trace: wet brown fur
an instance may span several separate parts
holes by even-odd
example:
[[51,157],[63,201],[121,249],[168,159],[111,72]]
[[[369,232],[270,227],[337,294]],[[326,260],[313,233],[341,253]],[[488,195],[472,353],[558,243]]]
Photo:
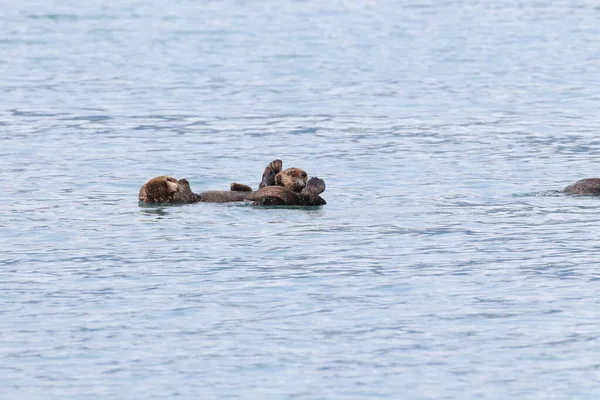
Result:
[[259,188],[263,188],[263,187],[275,185],[275,177],[282,169],[282,161],[278,159],[271,161],[265,169],[263,173],[261,183],[259,184]]
[[251,192],[252,190],[253,189],[249,186],[244,184],[236,183],[231,183],[230,187],[230,191],[240,191]]
[[268,186],[261,188],[257,191],[252,193],[245,198],[254,202],[253,205],[259,205],[268,206],[279,205],[302,206],[315,206],[327,204],[325,200],[318,195],[325,190],[325,184],[323,180],[313,176],[308,182],[305,188],[298,193],[282,186]]
[[142,186],[139,192],[139,200],[146,203],[191,203],[200,201],[200,197],[192,192],[188,181],[185,179],[178,180],[175,178],[167,176],[161,176],[150,179]]
[[189,182],[185,179],[177,180],[176,178],[167,176],[160,176],[151,179],[142,186],[139,192],[139,200],[145,203],[151,204],[170,203],[180,203],[211,202],[219,203],[239,201],[243,201],[252,190],[249,186],[235,183],[231,185],[231,191],[208,191],[196,194],[191,191]]
[[274,178],[274,185],[278,186],[282,186],[291,191],[296,192],[300,192],[306,187],[307,181],[307,175],[305,171],[299,168],[289,168],[276,174]]
[[243,201],[247,197],[250,192],[246,191],[207,191],[200,193],[201,202],[221,203],[230,202]]
[[600,178],[587,178],[576,182],[568,186],[564,190],[564,192],[570,194],[583,195],[600,196]]

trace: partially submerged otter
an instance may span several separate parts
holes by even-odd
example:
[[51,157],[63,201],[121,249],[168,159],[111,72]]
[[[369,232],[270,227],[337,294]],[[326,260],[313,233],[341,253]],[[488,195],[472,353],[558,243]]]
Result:
[[168,176],[160,176],[151,179],[142,186],[139,192],[139,200],[145,203],[193,203],[202,201],[207,202],[216,202],[220,203],[224,202],[243,201],[252,189],[245,185],[233,183],[230,191],[208,191],[198,194],[192,193],[189,183],[186,179],[178,179]]
[[313,178],[307,183],[307,173],[300,168],[289,168],[282,171],[282,160],[274,160],[265,168],[258,191],[253,192],[249,186],[237,183],[232,183],[229,191],[208,191],[197,194],[192,192],[189,183],[185,178],[180,180],[167,176],[160,176],[151,179],[142,186],[139,193],[139,200],[145,203],[183,203],[206,202],[231,202],[248,200],[253,201],[252,205],[295,205],[314,206],[326,204],[325,200],[318,195],[325,190],[325,184],[323,180],[318,178]]
[[583,195],[600,196],[600,178],[587,178],[576,182],[568,186],[564,190],[564,192],[570,194]]

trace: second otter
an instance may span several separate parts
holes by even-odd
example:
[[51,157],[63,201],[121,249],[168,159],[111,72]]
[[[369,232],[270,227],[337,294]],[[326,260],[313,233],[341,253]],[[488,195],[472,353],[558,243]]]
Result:
[[570,194],[583,195],[600,196],[600,178],[587,178],[576,182],[568,186],[564,190],[564,192]]

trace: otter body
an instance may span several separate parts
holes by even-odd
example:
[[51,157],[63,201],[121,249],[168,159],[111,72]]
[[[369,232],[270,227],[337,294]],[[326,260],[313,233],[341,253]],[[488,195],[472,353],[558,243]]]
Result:
[[258,191],[250,193],[245,200],[253,201],[252,205],[273,206],[279,205],[298,206],[317,206],[326,204],[325,200],[318,195],[325,190],[325,184],[323,180],[315,177],[309,180],[306,172],[299,168],[289,168],[282,171],[282,164],[281,160],[275,160],[268,165],[263,174],[262,180]]
[[600,178],[587,178],[576,182],[568,186],[564,190],[564,192],[570,194],[583,195],[600,196]]
[[199,194],[202,202],[220,203],[231,202],[243,201],[247,197],[250,192],[246,191],[206,191]]
[[177,180],[176,178],[167,176],[161,176],[150,179],[142,186],[139,192],[139,201],[150,204],[171,203],[180,204],[202,202],[211,202],[220,203],[238,201],[243,201],[249,193],[246,189],[250,189],[248,186],[239,184],[231,184],[231,191],[208,191],[198,194],[192,193],[189,183],[186,179]]

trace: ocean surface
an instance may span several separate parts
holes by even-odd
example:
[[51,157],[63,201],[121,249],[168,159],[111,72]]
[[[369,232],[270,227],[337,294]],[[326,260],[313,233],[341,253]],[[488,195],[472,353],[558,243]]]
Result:
[[[596,1],[432,1],[197,1],[3,0],[0,25],[0,399],[596,399],[600,397],[600,198],[565,196],[558,191],[581,178],[600,176],[600,7]],[[312,208],[259,208],[240,203],[141,207],[136,197],[145,180],[164,174],[188,179],[194,191],[224,189],[235,181],[257,186],[265,166],[275,158],[325,180],[327,206]]]

